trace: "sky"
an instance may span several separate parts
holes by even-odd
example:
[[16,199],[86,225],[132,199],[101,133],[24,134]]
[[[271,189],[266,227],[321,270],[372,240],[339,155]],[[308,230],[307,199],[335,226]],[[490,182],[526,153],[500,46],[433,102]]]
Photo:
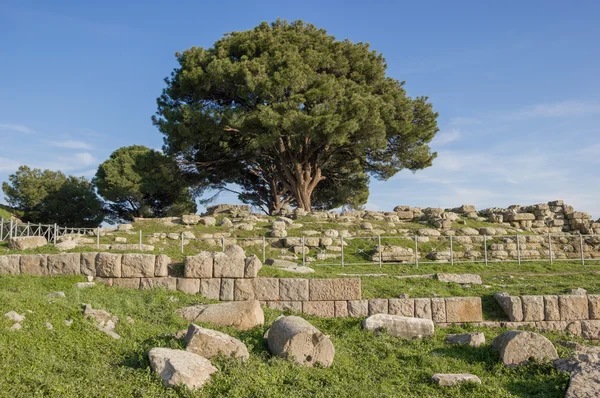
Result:
[[[391,211],[396,205],[449,208],[471,203],[480,208],[531,204],[561,199],[581,210],[600,218],[600,45],[599,2],[595,1],[451,1],[252,1],[203,2],[199,1],[158,2],[154,1],[54,1],[0,0],[0,181],[4,181],[22,164],[92,178],[99,164],[119,147],[136,144],[161,149],[162,136],[150,121],[166,77],[177,65],[174,53],[194,46],[209,47],[227,32],[251,29],[263,21],[300,19],[325,29],[336,38],[368,43],[387,59],[388,75],[404,82],[409,96],[428,96],[438,114],[440,131],[430,145],[439,154],[432,167],[418,172],[402,171],[387,181],[372,181],[367,209]],[[234,194],[221,194],[218,203],[236,203]]]

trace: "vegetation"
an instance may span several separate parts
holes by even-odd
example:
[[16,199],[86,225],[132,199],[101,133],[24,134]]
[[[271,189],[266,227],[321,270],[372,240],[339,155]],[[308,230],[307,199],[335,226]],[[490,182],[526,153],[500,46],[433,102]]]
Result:
[[437,132],[437,117],[426,97],[408,98],[401,82],[386,76],[386,62],[382,55],[370,49],[368,44],[337,40],[323,29],[298,21],[291,23],[279,20],[270,25],[264,22],[252,30],[227,34],[208,49],[193,47],[176,56],[180,65],[166,81],[167,85],[158,101],[158,111],[153,121],[165,136],[165,151],[194,172],[200,185],[225,188],[228,183],[236,183],[241,187],[240,198],[245,202],[260,206],[271,215],[289,203],[310,211],[314,202],[319,207],[364,204],[368,195],[369,175],[385,180],[403,169],[418,170],[430,166],[436,154],[431,152],[428,144]]
[[[89,289],[74,289],[71,284],[84,279],[80,277],[57,277],[11,276],[1,275],[0,280],[0,314],[14,310],[26,316],[22,330],[10,331],[11,322],[4,317],[0,318],[0,397],[27,396],[72,397],[86,396],[201,397],[425,397],[563,397],[568,381],[568,375],[558,372],[549,364],[536,364],[515,368],[503,367],[489,344],[478,348],[450,346],[444,343],[446,334],[467,331],[483,331],[488,342],[503,329],[469,328],[437,329],[434,338],[422,340],[403,340],[383,334],[375,335],[362,330],[359,319],[320,319],[308,317],[309,321],[331,337],[336,349],[335,363],[329,368],[303,368],[269,354],[263,335],[279,312],[266,310],[266,325],[243,333],[226,327],[217,329],[241,339],[249,348],[251,359],[244,364],[221,358],[213,361],[219,370],[210,383],[197,393],[164,387],[159,378],[151,372],[146,353],[153,347],[183,348],[183,342],[173,334],[189,325],[174,314],[177,308],[203,301],[199,297],[161,290],[145,291],[110,288],[99,286]],[[98,331],[91,322],[82,318],[81,303],[91,303],[94,308],[104,309],[120,318],[116,331],[123,339],[115,340]],[[438,373],[474,373],[482,379],[482,385],[465,385],[454,387],[439,387],[430,382],[431,374]],[[64,291],[67,298],[47,298],[48,293]],[[569,350],[557,344],[560,356],[568,356]],[[554,342],[565,337],[560,335],[546,334]],[[135,325],[124,321],[128,315],[134,319]],[[74,323],[68,328],[63,322],[72,319]],[[44,322],[50,322],[55,328],[48,330]]]
[[99,166],[94,182],[100,195],[108,202],[107,208],[110,220],[117,221],[123,220],[132,221],[134,217],[154,217],[177,216],[196,212],[196,205],[191,194],[176,164],[161,153],[143,146],[135,145],[118,149],[111,154],[110,158]]
[[67,176],[59,171],[32,169],[27,166],[22,166],[14,173],[9,176],[9,182],[4,182],[2,187],[8,203],[22,213],[22,218],[25,222],[67,225],[75,227],[96,227],[103,221],[104,217],[103,205],[96,193],[92,184],[82,177]]

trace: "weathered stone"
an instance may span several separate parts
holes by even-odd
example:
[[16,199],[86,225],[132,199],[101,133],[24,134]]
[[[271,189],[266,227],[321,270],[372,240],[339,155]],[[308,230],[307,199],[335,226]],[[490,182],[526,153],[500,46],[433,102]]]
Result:
[[389,308],[388,309],[389,303],[388,299],[369,299],[368,301],[368,305],[369,315],[382,314],[388,314]]
[[45,237],[39,236],[28,236],[26,237],[15,237],[9,238],[8,248],[12,250],[27,250],[42,247],[48,244],[48,242]]
[[193,324],[189,326],[185,339],[186,343],[186,351],[194,353],[208,359],[221,355],[227,358],[231,358],[238,359],[244,362],[249,359],[249,353],[246,346],[240,340],[221,332],[204,328]]
[[[77,284],[76,282],[73,286],[78,289],[85,289],[94,287],[96,285],[95,282],[78,282]],[[111,281],[110,286],[112,286],[112,278]],[[139,281],[138,282],[139,284]]]
[[221,283],[221,278],[209,278],[207,279],[201,279],[200,286],[200,295],[208,299],[213,300],[219,300]]
[[481,384],[481,380],[477,376],[470,374],[434,374],[432,377],[432,381],[441,386],[451,386],[464,383],[472,383]]
[[347,301],[335,301],[335,317],[348,317],[348,306]]
[[114,278],[113,281],[113,287],[132,289],[139,289],[141,283],[140,278]]
[[279,288],[279,278],[256,278],[253,279],[255,298],[259,300],[267,300],[271,301],[280,299]]
[[153,278],[141,278],[140,288],[145,289],[163,288],[167,290],[176,290],[176,278],[172,277],[161,277],[157,278],[155,277]]
[[481,322],[483,318],[482,314],[481,297],[455,297],[453,298],[446,298],[446,322],[450,323],[469,322]]
[[80,270],[81,262],[81,255],[78,253],[68,253],[64,254],[60,254],[52,255],[48,256],[48,269],[49,275],[77,275],[81,274]]
[[359,318],[368,316],[368,300],[347,300],[348,311],[348,315],[351,317]]
[[121,266],[122,254],[104,253],[99,253],[96,258],[96,275],[102,277],[114,277],[118,278],[121,277]]
[[558,296],[551,295],[544,296],[544,321],[560,321],[560,311],[558,299]]
[[218,371],[215,367],[211,365],[210,361],[200,356],[190,352],[166,348],[154,348],[149,351],[149,360],[152,370],[160,376],[164,385],[169,386],[184,386],[192,390],[196,390],[200,388],[210,380],[212,374]]
[[262,263],[259,258],[255,255],[251,255],[245,258],[245,262],[244,275],[245,278],[256,278],[259,272],[262,268]]
[[85,304],[83,313],[85,318],[94,320],[95,325],[99,330],[115,339],[120,339],[120,336],[113,331],[116,326],[118,322],[118,317],[114,316],[104,310],[94,310],[90,304]]
[[268,332],[267,341],[269,349],[272,354],[286,358],[295,362],[300,365],[311,367],[317,364],[324,367],[329,367],[333,362],[335,354],[335,349],[329,337],[325,335],[303,318],[295,316],[286,316],[275,320]]
[[430,298],[418,298],[414,300],[415,302],[415,312],[414,317],[418,318],[427,319],[432,319],[431,302]]
[[507,331],[496,337],[492,342],[492,347],[499,352],[502,363],[508,366],[515,366],[522,365],[533,359],[539,362],[558,359],[558,355],[556,350],[552,343],[544,336],[533,332],[519,331]]
[[516,297],[510,296],[508,293],[503,292],[499,293],[495,293],[494,297],[511,322],[519,322],[523,321],[523,317],[522,304],[520,297]]
[[468,345],[474,347],[478,347],[485,344],[485,337],[483,333],[477,332],[472,333],[456,334],[450,334],[446,336],[446,341],[451,344]]
[[178,291],[188,294],[198,294],[200,289],[200,279],[188,278],[177,278],[176,287]]
[[226,253],[216,253],[214,256],[214,266],[213,273],[214,277],[233,278],[243,278],[245,270],[245,255],[238,255],[237,253],[234,255],[229,255]]
[[589,319],[596,320],[600,319],[600,295],[588,295],[589,317]]
[[521,298],[523,309],[523,321],[527,322],[534,321],[542,321],[545,319],[544,308],[544,300],[543,296],[521,296]]
[[388,313],[391,315],[396,315],[408,317],[414,317],[415,312],[414,307],[414,299],[392,298],[388,300],[389,304]]
[[94,252],[81,252],[81,257],[80,270],[83,275],[90,276],[96,276],[96,260],[98,253]]
[[78,241],[73,239],[74,240],[66,240],[55,244],[55,248],[62,252],[63,252],[75,249],[78,245]]
[[581,335],[584,339],[593,340],[600,340],[600,320],[582,320],[581,323]]
[[326,278],[322,279],[310,279],[309,286],[309,296],[311,301],[342,300],[359,300],[361,297],[361,282],[360,278]]
[[15,275],[20,273],[20,255],[7,255],[5,256],[0,256],[0,274],[11,274]]
[[436,276],[439,281],[443,282],[465,284],[476,284],[481,285],[482,281],[480,276],[475,274],[456,274],[438,273]]
[[10,311],[6,313],[5,312],[4,317],[12,321],[17,322],[22,322],[25,320],[25,316],[21,315],[14,311]]
[[431,301],[432,320],[436,323],[446,323],[446,307],[444,298],[432,298]]
[[374,332],[385,331],[392,336],[410,339],[417,338],[432,337],[434,333],[434,326],[433,321],[426,319],[406,317],[386,314],[376,314],[366,318],[363,322],[363,327],[368,330]]
[[221,285],[220,289],[219,300],[224,301],[233,301],[234,299],[234,291],[235,279],[229,278],[222,278],[221,281]]
[[264,324],[264,314],[261,308],[258,300],[248,300],[250,301],[231,302],[218,304],[202,305],[198,305],[182,308],[177,311],[180,316],[191,322],[202,322],[211,323],[217,326],[231,326],[239,330],[248,330]]
[[335,316],[335,306],[334,301],[303,301],[303,313],[314,316],[318,317],[331,318]]
[[194,256],[190,256],[186,257],[185,261],[184,272],[185,277],[190,278],[213,278],[213,269],[214,259],[212,253],[208,252],[201,252]]
[[198,224],[200,220],[200,216],[195,214],[191,214],[193,215],[183,215],[181,218],[181,220],[184,225],[196,225]]
[[309,283],[307,279],[295,278],[279,278],[279,297],[281,300],[298,301],[307,301],[309,298]]
[[123,254],[121,261],[121,277],[155,277],[155,264],[156,260],[154,255],[146,254]]
[[169,256],[162,254],[156,256],[155,271],[155,277],[167,277],[168,275],[169,265],[170,265],[172,261]]
[[235,279],[234,294],[234,301],[241,301],[250,300],[255,298],[255,294],[254,283],[252,279]]
[[282,311],[286,311],[298,313],[302,313],[302,301],[267,301],[267,307],[271,309]]
[[560,310],[561,320],[583,320],[588,319],[589,315],[588,302],[587,296],[583,295],[559,295],[559,306]]
[[35,255],[22,255],[20,258],[20,266],[21,274],[30,275],[48,275],[47,260],[47,255],[33,254]]

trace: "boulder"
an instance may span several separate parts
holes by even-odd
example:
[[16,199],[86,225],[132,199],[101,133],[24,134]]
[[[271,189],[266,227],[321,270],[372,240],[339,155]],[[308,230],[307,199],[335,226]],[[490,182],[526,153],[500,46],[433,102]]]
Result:
[[475,332],[473,333],[455,334],[451,334],[447,335],[446,340],[449,344],[468,345],[474,347],[478,347],[485,344],[485,337],[483,333],[479,332]]
[[481,285],[482,281],[480,276],[475,274],[459,274],[437,273],[437,279],[442,282],[456,283],[461,284],[476,284]]
[[259,272],[262,268],[262,263],[259,258],[255,255],[251,255],[245,258],[244,278],[256,278]]
[[322,366],[329,367],[333,362],[335,353],[335,349],[329,337],[325,335],[303,318],[296,316],[286,316],[275,320],[268,332],[267,341],[269,349],[272,354],[290,359],[300,365],[311,367],[318,363]]
[[558,355],[555,347],[547,338],[540,334],[532,332],[520,331],[507,331],[496,337],[492,342],[492,347],[499,352],[502,363],[508,366],[516,366],[525,364],[531,359],[541,362],[558,359]]
[[193,324],[189,326],[185,339],[186,343],[186,351],[194,353],[208,359],[221,355],[227,358],[233,358],[245,361],[249,358],[249,353],[246,346],[239,340],[224,333],[217,331],[204,328]]
[[441,386],[452,386],[457,384],[469,382],[474,383],[481,384],[481,380],[477,376],[470,374],[434,374],[432,377],[432,381]]
[[434,325],[433,320],[385,314],[376,314],[366,318],[363,322],[363,327],[368,330],[374,332],[385,331],[392,336],[410,339],[417,338],[432,337],[434,333]]
[[66,251],[71,250],[77,247],[78,245],[78,241],[76,240],[66,240],[56,244],[55,247],[60,251]]
[[600,389],[600,352],[597,347],[588,347],[575,344],[575,352],[572,358],[568,358],[560,359],[554,362],[554,366],[559,370],[570,373],[570,381],[564,398],[587,398],[598,397]]
[[248,330],[260,325],[264,325],[264,314],[258,300],[251,300],[247,301],[231,302],[218,304],[198,305],[182,308],[176,312],[185,319],[191,322],[204,322],[213,324],[217,326],[231,326],[239,330]]
[[45,237],[39,236],[30,236],[26,237],[14,237],[10,238],[8,244],[8,248],[12,250],[24,250],[33,249],[37,248],[42,247],[48,244],[48,242]]
[[84,304],[84,316],[86,319],[90,319],[94,320],[96,327],[101,331],[115,339],[120,339],[119,335],[113,331],[116,326],[118,322],[118,317],[113,316],[106,311],[102,310],[94,310],[90,304]]
[[15,322],[21,322],[25,320],[25,316],[21,315],[14,311],[10,311],[4,314],[4,315],[6,318]]
[[185,225],[196,225],[198,224],[200,220],[200,216],[195,214],[190,214],[192,215],[183,215],[181,218],[182,223]]
[[151,369],[160,376],[164,385],[169,386],[185,386],[191,390],[195,390],[200,388],[210,380],[212,374],[218,371],[207,359],[191,352],[166,348],[152,348],[148,355]]

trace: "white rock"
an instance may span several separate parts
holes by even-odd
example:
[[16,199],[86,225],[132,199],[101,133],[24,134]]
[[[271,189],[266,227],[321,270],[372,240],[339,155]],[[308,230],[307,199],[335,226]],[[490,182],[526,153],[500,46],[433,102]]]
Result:
[[368,330],[374,332],[385,331],[392,336],[405,338],[409,339],[416,338],[432,337],[434,333],[434,325],[432,320],[385,314],[376,314],[366,318],[363,322],[363,327]]
[[477,376],[470,374],[434,374],[431,379],[437,384],[441,386],[452,386],[461,383],[471,382],[474,383],[481,384],[481,380]]
[[10,311],[4,314],[4,316],[10,320],[11,320],[15,322],[21,322],[25,320],[25,316],[21,315],[14,311]]
[[151,368],[155,372],[160,376],[164,385],[169,386],[185,386],[191,390],[196,390],[200,388],[210,380],[212,374],[218,371],[207,359],[191,352],[166,348],[152,348],[148,354]]
[[221,355],[227,358],[234,358],[245,362],[249,357],[249,353],[246,346],[240,340],[221,332],[215,330],[207,329],[193,324],[189,326],[186,336],[186,350],[194,353],[208,359]]

